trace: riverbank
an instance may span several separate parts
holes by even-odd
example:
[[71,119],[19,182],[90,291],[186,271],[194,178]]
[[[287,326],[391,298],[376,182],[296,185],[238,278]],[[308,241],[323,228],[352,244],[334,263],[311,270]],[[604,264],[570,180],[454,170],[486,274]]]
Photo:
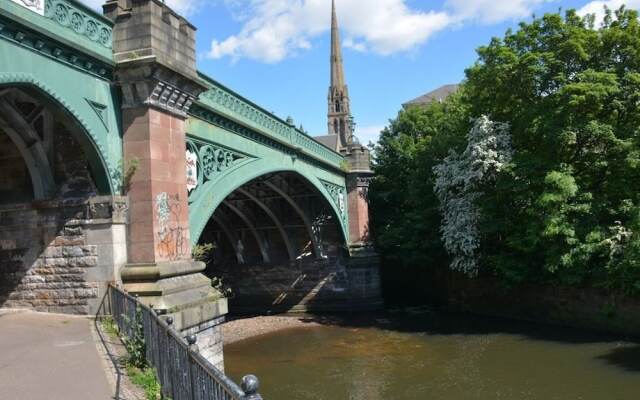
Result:
[[231,320],[222,325],[222,329],[223,341],[225,345],[237,342],[243,340],[287,329],[320,326],[321,324],[309,316],[288,314],[279,316],[261,316],[242,318]]

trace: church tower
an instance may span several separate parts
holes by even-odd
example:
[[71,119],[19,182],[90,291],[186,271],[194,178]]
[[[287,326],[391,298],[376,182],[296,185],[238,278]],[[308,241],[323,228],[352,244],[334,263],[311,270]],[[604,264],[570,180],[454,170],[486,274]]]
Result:
[[344,72],[339,30],[335,4],[335,0],[332,0],[331,44],[330,68],[331,70],[331,81],[328,96],[328,131],[329,135],[339,135],[338,148],[342,149],[353,143],[353,137],[349,95],[347,86],[345,82]]

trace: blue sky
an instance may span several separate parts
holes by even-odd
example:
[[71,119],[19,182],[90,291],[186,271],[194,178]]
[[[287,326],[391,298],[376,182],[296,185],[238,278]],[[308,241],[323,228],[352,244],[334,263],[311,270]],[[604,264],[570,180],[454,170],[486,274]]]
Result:
[[[640,0],[561,0],[336,0],[344,47],[345,71],[352,102],[352,111],[357,123],[356,134],[364,144],[376,138],[378,131],[397,115],[402,103],[445,84],[460,82],[464,76],[464,69],[476,60],[475,49],[524,20],[530,20],[531,15],[572,8],[588,11],[601,10],[604,3],[615,9],[621,4],[640,9]],[[199,69],[239,93],[284,118],[290,115],[312,135],[326,134],[326,100],[329,78],[330,0],[166,0],[169,4],[185,15],[198,28],[197,43]],[[85,0],[95,6],[100,0]]]

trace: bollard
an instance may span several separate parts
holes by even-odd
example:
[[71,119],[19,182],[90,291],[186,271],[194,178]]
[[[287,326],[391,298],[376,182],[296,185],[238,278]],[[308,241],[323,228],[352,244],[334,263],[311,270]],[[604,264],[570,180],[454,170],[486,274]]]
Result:
[[254,375],[247,375],[242,378],[241,388],[245,393],[244,400],[262,400],[261,394],[258,394],[259,384],[259,379]]

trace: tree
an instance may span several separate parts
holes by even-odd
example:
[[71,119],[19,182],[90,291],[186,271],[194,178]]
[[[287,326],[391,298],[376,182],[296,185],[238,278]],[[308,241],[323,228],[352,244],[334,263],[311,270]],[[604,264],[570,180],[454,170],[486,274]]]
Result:
[[460,100],[460,95],[455,95],[441,103],[434,103],[428,108],[409,108],[400,112],[397,118],[391,121],[389,126],[383,130],[374,152],[374,166],[375,176],[369,192],[372,214],[371,226],[378,249],[388,263],[402,267],[447,264],[447,255],[442,246],[438,228],[440,224],[439,203],[433,191],[435,177],[432,170],[434,166],[445,158],[451,148],[459,148],[463,146],[465,133],[470,125],[465,107]]
[[442,223],[438,210],[441,205],[434,193],[435,177],[432,170],[453,149],[459,154],[464,150],[471,120],[485,114],[490,120],[509,123],[513,158],[492,177],[489,187],[480,185],[472,204],[479,210],[477,224],[479,243],[476,256],[487,274],[493,274],[506,283],[538,282],[568,285],[589,285],[640,294],[640,187],[640,26],[637,12],[623,7],[614,12],[608,10],[602,25],[595,27],[593,16],[581,17],[574,11],[535,18],[478,49],[478,61],[468,69],[462,91],[443,103],[434,103],[426,108],[403,110],[383,133],[376,147],[376,177],[371,188],[373,216],[372,227],[378,236],[377,245],[384,256],[416,264],[440,266],[449,262],[440,239],[435,235]]
[[460,154],[453,150],[444,160],[433,168],[436,178],[434,190],[438,197],[443,218],[441,229],[444,246],[453,257],[451,269],[465,273],[471,277],[477,276],[480,268],[479,256],[480,244],[479,220],[482,215],[476,201],[493,182],[500,171],[511,161],[513,153],[508,124],[493,123],[484,115],[476,120],[467,137],[467,148]]

